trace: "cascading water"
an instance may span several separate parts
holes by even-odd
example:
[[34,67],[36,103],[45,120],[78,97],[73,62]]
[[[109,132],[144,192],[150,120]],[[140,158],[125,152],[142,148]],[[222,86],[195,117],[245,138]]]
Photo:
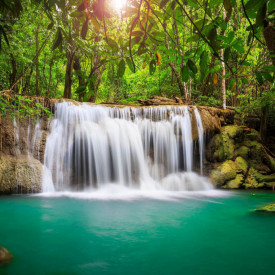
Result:
[[[170,190],[175,191],[198,190],[205,190],[211,188],[210,184],[204,179],[193,172],[193,146],[191,120],[188,106],[174,106],[139,108],[131,107],[108,107],[85,104],[86,103],[76,105],[70,102],[63,102],[56,105],[55,116],[51,123],[50,134],[47,138],[44,159],[45,168],[43,182],[43,191],[71,191],[101,188],[109,184],[113,184],[134,189],[149,190]],[[195,112],[200,140],[200,152],[203,148],[203,127],[198,111],[195,107]],[[203,154],[201,152],[201,172]]]

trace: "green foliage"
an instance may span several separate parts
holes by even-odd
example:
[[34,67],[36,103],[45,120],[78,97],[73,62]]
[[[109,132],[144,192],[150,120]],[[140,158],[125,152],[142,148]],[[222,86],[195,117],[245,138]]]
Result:
[[19,95],[15,95],[11,96],[6,94],[7,95],[1,96],[0,97],[0,116],[4,116],[9,115],[12,117],[25,117],[29,116],[35,119],[36,118],[45,115],[49,117],[51,117],[52,114],[50,110],[42,105],[40,102],[36,102],[29,98]]
[[205,96],[200,96],[199,98],[199,102],[198,100],[197,105],[213,106],[214,107],[221,106],[221,101],[216,99],[217,98]]
[[[59,98],[64,96],[64,87],[70,86],[72,99],[84,101],[137,103],[137,99],[144,99],[154,95],[178,96],[184,98],[186,93],[197,104],[216,106],[221,106],[222,90],[222,80],[225,79],[228,103],[233,105],[240,104],[241,108],[247,107],[246,112],[255,110],[259,111],[260,102],[266,97],[265,92],[274,89],[274,57],[267,46],[263,30],[275,22],[275,5],[273,0],[258,0],[238,1],[232,0],[174,1],[170,0],[144,1],[137,0],[127,1],[127,5],[117,12],[112,6],[112,1],[80,0],[72,1],[18,0],[11,1],[10,5],[3,5],[8,1],[2,1],[0,5],[0,90],[9,89],[15,82],[14,91],[17,96],[35,95]],[[222,70],[225,66],[225,76]]]

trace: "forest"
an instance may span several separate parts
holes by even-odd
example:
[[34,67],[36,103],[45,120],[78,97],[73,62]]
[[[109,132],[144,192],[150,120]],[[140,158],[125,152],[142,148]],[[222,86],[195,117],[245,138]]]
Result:
[[0,0],[0,274],[108,274],[112,275],[223,274],[274,274],[275,218],[275,0]]
[[[137,104],[139,99],[144,99],[156,95],[168,97],[179,97],[187,104],[227,107],[234,107],[242,119],[251,116],[261,120],[263,138],[268,125],[274,128],[275,121],[274,106],[275,32],[274,28],[275,14],[275,2],[271,0],[188,0],[184,1],[161,0],[96,0],[3,0],[0,4],[0,86],[1,94],[11,94],[19,100],[24,101],[24,96],[35,96],[55,98],[67,98],[85,102],[106,103]],[[17,112],[1,95],[1,114],[9,109]],[[24,108],[23,112],[32,111]]]

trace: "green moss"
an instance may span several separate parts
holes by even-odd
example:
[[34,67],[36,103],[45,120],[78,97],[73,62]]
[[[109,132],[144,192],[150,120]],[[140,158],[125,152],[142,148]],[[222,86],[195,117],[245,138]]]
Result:
[[253,129],[250,129],[250,134],[249,132],[246,136],[251,140],[257,141],[260,142],[261,140],[259,132]]
[[235,155],[236,156],[240,156],[245,159],[247,159],[249,156],[249,151],[250,151],[248,147],[243,145],[241,146],[236,150]]
[[258,181],[259,182],[275,182],[275,175],[262,175],[261,173],[255,172],[255,174],[254,174],[256,178]]
[[235,138],[239,136],[243,131],[243,130],[240,126],[234,125],[229,125],[231,126],[226,126],[222,128],[222,133],[225,135],[229,136],[229,137],[234,139]]
[[236,178],[226,183],[225,187],[231,189],[237,189],[241,187],[244,180],[244,176],[241,174],[237,174]]
[[248,164],[246,160],[240,156],[238,157],[237,157],[235,161],[236,167],[236,169],[243,173],[246,173],[248,169]]
[[231,161],[233,160],[228,160],[223,163],[217,168],[212,171],[211,174],[210,178],[214,185],[218,186],[222,186],[223,185],[228,181],[236,178],[237,174],[235,170],[236,168],[235,162]]
[[275,204],[270,204],[268,205],[267,205],[263,207],[256,209],[256,211],[265,212],[271,213],[275,213]]
[[248,174],[244,184],[245,188],[250,189],[255,189],[264,187],[264,183],[263,182],[259,182],[257,178],[258,171],[253,168],[250,168],[248,172]]

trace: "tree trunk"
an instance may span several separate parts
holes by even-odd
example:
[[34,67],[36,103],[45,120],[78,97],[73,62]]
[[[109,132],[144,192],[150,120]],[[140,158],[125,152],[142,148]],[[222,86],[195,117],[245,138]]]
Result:
[[263,32],[266,43],[269,51],[272,56],[272,61],[274,67],[275,65],[275,30],[275,26],[274,24],[270,24],[265,28]]
[[267,125],[268,109],[268,105],[264,105],[266,106],[262,107],[261,121],[260,124],[260,133],[262,141],[264,142],[266,141],[267,131]]
[[[12,71],[10,75],[10,88],[12,87],[15,82],[16,84],[17,76],[17,63],[15,59],[14,58],[13,54],[11,54],[11,59]],[[15,84],[14,89],[15,93],[19,92],[18,91],[18,86],[16,85]]]
[[[221,64],[222,66],[222,101],[223,109],[226,109],[226,80],[224,76],[226,75],[226,71],[225,64],[222,60]],[[222,8],[223,12],[223,18],[227,24],[231,16],[232,12],[232,8],[230,8],[226,15],[226,12],[224,7]],[[221,58],[223,61],[224,59],[224,50],[222,49],[220,50]],[[222,37],[223,35],[224,37],[225,31],[224,29],[221,33]]]
[[36,57],[35,61],[36,65],[36,96],[42,95],[41,94],[39,90],[39,37],[40,23],[43,17],[43,15],[41,15],[40,19],[37,26],[35,39],[36,43]]
[[36,67],[36,86],[35,84],[36,90],[36,96],[39,96],[40,95],[39,90],[39,52],[38,54],[39,48],[39,35],[40,23],[38,23],[36,31],[35,42],[36,40],[36,61],[35,59]]
[[49,95],[51,84],[52,72],[53,60],[51,60],[50,65],[49,78],[48,87],[47,88],[46,97],[49,97]]
[[96,78],[92,81],[90,81],[90,90],[94,92],[93,93],[89,101],[94,103],[96,100],[97,96],[98,88],[101,82],[101,77],[105,69],[105,63],[102,67],[100,64],[101,58],[99,55],[95,55],[92,61],[91,72],[89,76],[89,78],[93,77]]
[[[79,87],[84,86],[88,85],[87,84],[84,77],[83,78],[83,74],[81,70],[81,66],[80,61],[78,56],[75,56],[74,63],[73,67],[77,75],[79,83]],[[79,101],[82,101],[84,94],[85,93],[79,93]]]
[[71,91],[72,79],[72,75],[74,59],[75,54],[74,51],[67,51],[67,55],[66,53],[67,58],[67,62],[65,76],[65,81],[64,94],[64,98],[71,98]]
[[[224,77],[226,73],[225,64],[224,62],[221,62],[222,66],[222,103],[223,109],[226,109],[226,81],[225,77]],[[222,48],[220,51],[221,57],[221,59],[224,59],[224,52]]]

